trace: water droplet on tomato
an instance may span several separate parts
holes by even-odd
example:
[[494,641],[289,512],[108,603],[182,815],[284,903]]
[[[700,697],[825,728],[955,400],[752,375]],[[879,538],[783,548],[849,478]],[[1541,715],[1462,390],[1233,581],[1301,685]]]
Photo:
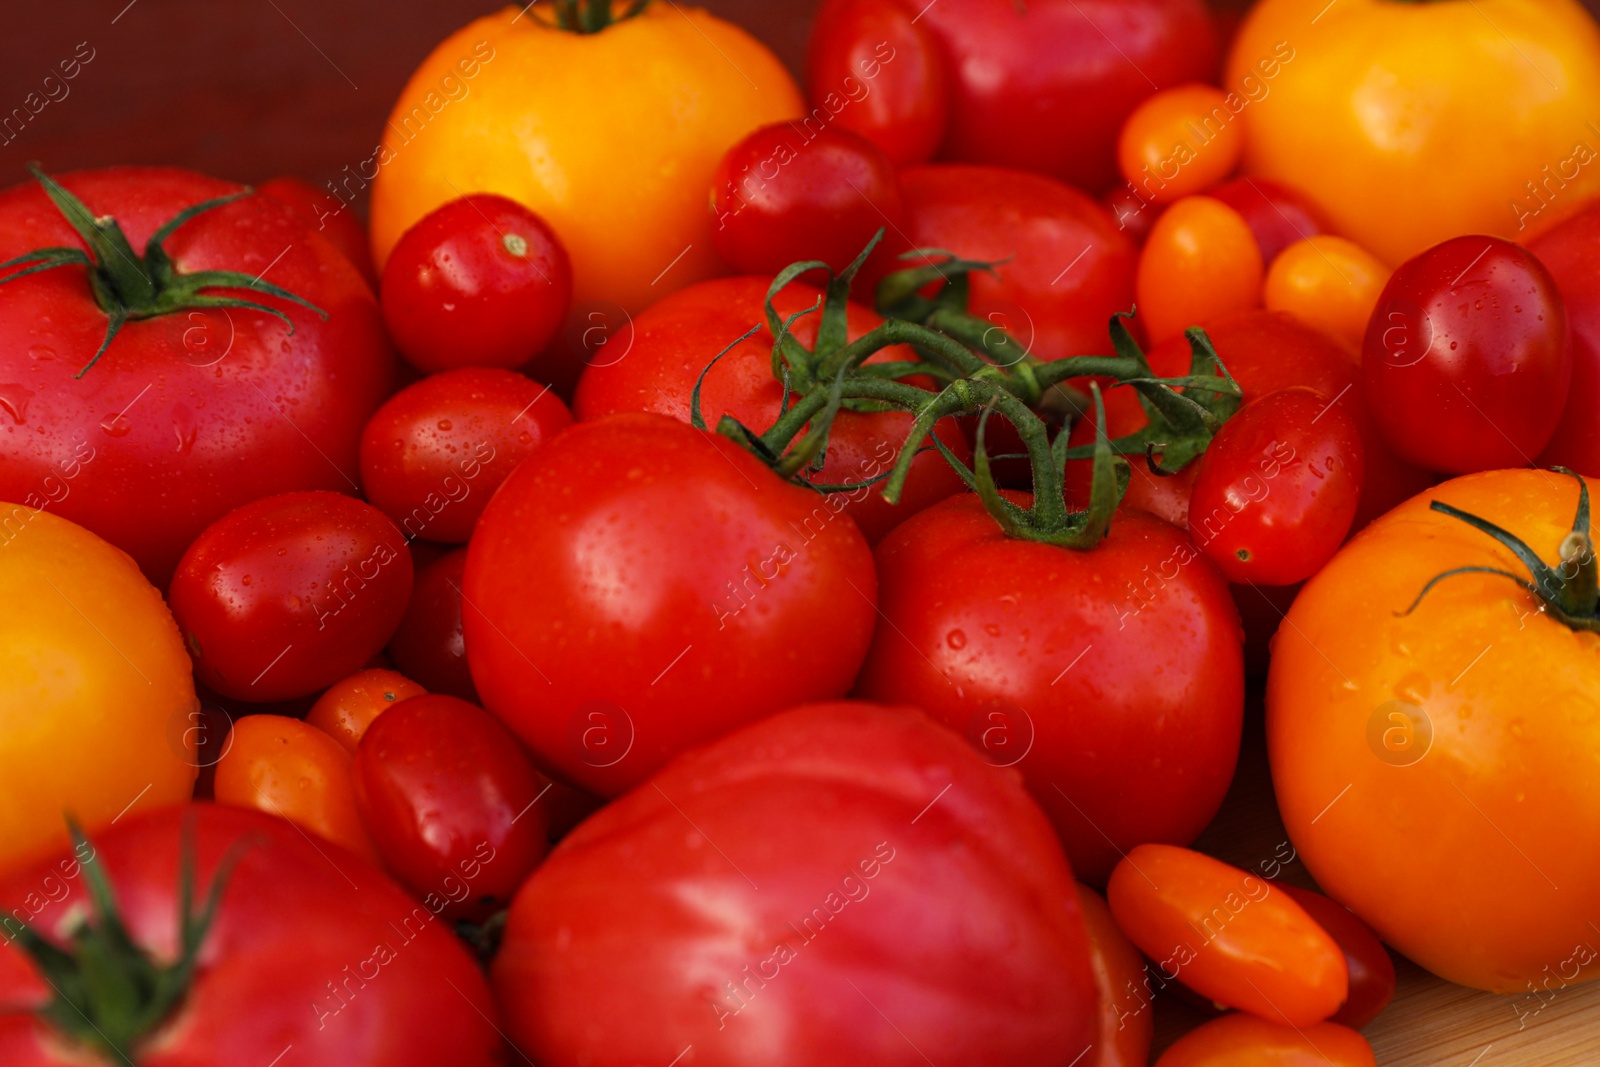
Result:
[[56,355],[55,351],[48,346],[42,345],[35,345],[30,347],[29,354],[32,359],[39,361],[46,361],[54,359]]
[[441,431],[448,431],[452,429],[453,423],[448,419],[440,419],[437,424],[437,428]]
[[190,454],[197,436],[197,424],[192,411],[187,405],[180,403],[174,406],[172,415],[176,446],[175,451],[181,455]]
[[1001,628],[996,624],[991,623],[985,625],[984,629],[987,634],[991,636],[998,637],[1001,632]]
[[0,408],[10,415],[13,422],[19,425],[24,422],[28,403],[34,394],[31,390],[18,383],[0,385]]
[[965,647],[967,643],[967,637],[963,631],[959,629],[955,629],[948,633],[946,639],[947,645],[954,650],[959,650]]
[[111,413],[101,420],[100,427],[108,435],[114,437],[124,436],[131,431],[132,425],[131,420],[123,413]]

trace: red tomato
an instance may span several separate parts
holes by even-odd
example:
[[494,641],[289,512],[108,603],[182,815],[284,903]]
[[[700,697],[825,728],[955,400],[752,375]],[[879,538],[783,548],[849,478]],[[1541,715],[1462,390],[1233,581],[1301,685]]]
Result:
[[1345,1004],[1331,1017],[1330,1021],[1359,1031],[1375,1019],[1393,999],[1396,986],[1395,968],[1388,951],[1369,927],[1345,907],[1322,894],[1283,883],[1281,888],[1297,903],[1334,939],[1344,954],[1349,976],[1349,991]]
[[[1096,1034],[1096,996],[1088,946],[1069,871],[1044,819],[1012,776],[996,774],[960,740],[912,710],[841,702],[788,710],[689,754],[579,827],[534,874],[514,901],[491,977],[513,1041],[538,1063],[667,1064],[691,1045],[696,1067],[807,1067],[824,1064],[924,1067],[928,1061],[1008,1067],[1067,1067]],[[592,1021],[606,1003],[628,1006],[605,1027]]]
[[427,694],[424,687],[395,671],[384,669],[366,669],[358,672],[334,684],[321,695],[305,716],[305,722],[333,738],[353,756],[365,731],[377,717],[398,702]]
[[936,41],[914,14],[882,0],[825,0],[815,17],[807,55],[806,80],[812,112],[800,121],[803,128],[820,128],[831,121],[874,142],[896,167],[931,160],[944,135],[947,116],[946,66]]
[[422,218],[399,238],[384,267],[381,289],[382,313],[397,346],[408,361],[426,373],[471,366],[513,368],[528,362],[545,348],[564,322],[572,300],[572,271],[567,253],[553,229],[538,215],[510,198],[481,192],[445,204]]
[[[98,981],[80,985],[99,1024],[74,1024],[83,1017],[60,1000],[15,939],[15,918],[7,919],[6,947],[0,954],[0,999],[10,1010],[0,1017],[0,1061],[11,1067],[60,1067],[137,1062],[142,1067],[190,1067],[201,1064],[294,1064],[309,1067],[486,1067],[506,1062],[489,989],[474,959],[436,916],[368,864],[331,846],[313,844],[300,830],[280,819],[237,808],[195,803],[129,818],[72,852],[0,882],[0,900],[7,916],[25,916],[35,931],[72,953],[71,929],[94,912],[88,884],[91,863],[108,878],[143,971],[173,963],[182,948],[176,920],[185,888],[178,878],[185,849],[194,857],[193,909],[199,914],[210,887],[221,879],[223,890],[214,919],[199,935],[199,966],[150,1029],[138,1030],[128,1017],[150,1009],[151,986],[119,983],[142,975],[136,962],[117,979],[97,968]],[[131,991],[133,1003],[108,998]]]
[[[31,273],[0,290],[0,498],[46,508],[95,532],[132,555],[154,584],[164,588],[181,554],[202,530],[234,507],[271,494],[300,489],[355,491],[356,449],[361,427],[389,390],[394,369],[375,301],[360,275],[331,243],[315,235],[278,201],[258,194],[203,212],[178,227],[162,245],[178,272],[236,271],[280,286],[326,311],[328,318],[271,294],[238,289],[208,290],[201,295],[246,296],[287,315],[293,329],[272,314],[244,308],[192,308],[126,323],[94,367],[78,378],[107,336],[108,318],[81,267]],[[175,169],[119,168],[69,174],[63,180],[94,216],[113,216],[136,250],[177,213],[215,197],[240,192],[240,186]],[[0,194],[0,261],[51,247],[80,248],[84,242],[36,182]]]
[[519,462],[572,420],[569,411],[549,388],[508,370],[470,367],[429,376],[394,395],[375,414],[363,431],[360,454],[363,486],[370,501],[397,523],[407,538],[464,544],[493,492]]
[[1120,513],[1104,543],[1085,552],[1007,538],[974,494],[937,504],[896,529],[877,548],[882,619],[857,686],[861,696],[919,706],[971,739],[996,764],[1016,767],[1055,825],[1080,879],[1102,885],[1122,851],[1147,840],[1190,842],[1214,816],[1233,775],[1242,724],[1243,678],[1238,617],[1224,580],[1180,531],[1132,510]]
[[376,292],[378,278],[372,259],[370,243],[364,224],[348,202],[295,177],[278,177],[259,184],[257,191],[288,206],[302,223],[320,232],[331,241],[360,272],[362,276]]
[[357,671],[383,647],[399,623],[412,589],[412,561],[398,528],[378,510],[358,500],[333,493],[287,493],[239,507],[205,529],[181,560],[168,599],[195,663],[196,674],[206,685],[226,696],[258,703],[313,693]]
[[838,697],[848,690],[863,659],[876,619],[876,579],[869,548],[854,523],[814,492],[788,484],[734,443],[658,415],[631,414],[578,423],[520,465],[489,504],[469,545],[464,590],[466,640],[472,674],[485,705],[505,720],[547,767],[591,792],[610,797],[634,786],[676,754],[797,700]]
[[1230,1014],[1202,1025],[1176,1042],[1159,1059],[1155,1067],[1239,1067],[1248,1063],[1276,1067],[1378,1067],[1368,1042],[1356,1031],[1330,1022],[1297,1028],[1286,1027],[1245,1014]]
[[1475,236],[1450,239],[1399,266],[1383,290],[1363,341],[1362,378],[1376,424],[1394,450],[1410,461],[1433,470],[1457,474],[1530,465],[1551,440],[1560,421],[1572,378],[1572,350],[1564,304],[1553,277],[1528,250],[1497,237]]
[[1600,478],[1600,420],[1593,417],[1600,406],[1600,204],[1549,231],[1528,246],[1544,265],[1562,292],[1572,338],[1573,365],[1569,398],[1554,436],[1538,459],[1538,467],[1565,466]]
[[1240,177],[1207,190],[1206,195],[1231,207],[1244,219],[1256,238],[1264,263],[1269,266],[1283,249],[1303,239],[1328,232],[1317,208],[1297,190],[1266,178]]
[[1099,1029],[1094,1041],[1094,1053],[1085,1061],[1088,1067],[1146,1067],[1153,1038],[1154,1018],[1145,995],[1141,991],[1146,979],[1144,958],[1117,926],[1104,899],[1081,883],[1077,887],[1077,899],[1087,930],[1099,1004]]
[[[652,411],[689,422],[692,391],[702,375],[701,410],[707,426],[714,427],[724,413],[760,434],[777,421],[784,399],[783,385],[772,373],[773,335],[764,327],[730,351],[707,372],[706,367],[717,354],[764,318],[763,306],[771,280],[751,277],[707,281],[676,292],[635,318],[635,343],[624,359],[590,365],[579,382],[573,409],[583,421],[618,413]],[[825,484],[860,485],[887,473],[911,429],[913,416],[901,411],[858,412],[845,409],[838,414],[829,437],[825,464],[815,480]],[[875,541],[912,513],[965,488],[958,475],[935,450],[918,456],[900,504],[890,506],[875,488],[865,486],[832,494],[828,506],[841,508],[855,520],[869,541]],[[784,319],[813,305],[824,294],[798,282],[783,289],[773,305]],[[852,303],[846,310],[850,338],[860,337],[882,321],[872,312]],[[936,431],[944,444],[965,461],[971,454],[957,426],[946,422]],[[809,349],[816,341],[819,312],[797,320],[789,329]],[[905,351],[885,350],[871,362],[911,358]]]
[[404,615],[386,649],[399,669],[431,692],[444,693],[472,702],[479,701],[467,662],[463,629],[462,583],[467,550],[461,547],[418,569],[416,573],[412,594]]

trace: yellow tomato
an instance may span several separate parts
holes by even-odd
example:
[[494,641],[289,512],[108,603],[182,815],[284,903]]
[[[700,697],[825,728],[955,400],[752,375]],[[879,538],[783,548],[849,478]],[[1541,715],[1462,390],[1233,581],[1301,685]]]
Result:
[[1334,337],[1359,352],[1368,321],[1391,271],[1384,263],[1353,242],[1337,237],[1321,235],[1300,240],[1281,251],[1267,272],[1262,298],[1266,308],[1288,312]]
[[[1241,117],[1246,125],[1245,173],[1285,182],[1310,196],[1327,214],[1333,228],[1394,265],[1445,239],[1467,233],[1522,237],[1580,208],[1600,187],[1600,30],[1576,0],[1335,0],[1262,0],[1246,19],[1230,53],[1227,88],[1254,89]],[[1260,75],[1259,59],[1276,54],[1280,61],[1271,80]]]
[[197,771],[191,728],[198,710],[190,663],[176,625],[160,595],[128,555],[83,528],[57,516],[20,505],[0,504],[0,647],[0,873],[61,849],[70,841],[64,815],[72,815],[91,835],[122,815],[184,802],[191,796]]

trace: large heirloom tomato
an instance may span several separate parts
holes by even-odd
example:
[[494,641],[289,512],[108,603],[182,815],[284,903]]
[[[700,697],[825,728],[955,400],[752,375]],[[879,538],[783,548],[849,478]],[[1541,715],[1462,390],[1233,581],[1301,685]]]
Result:
[[531,877],[513,903],[492,981],[513,1042],[538,1062],[552,1064],[667,1064],[690,1048],[698,1067],[815,1067],[822,1064],[922,1067],[928,1062],[1005,1067],[1067,1067],[1081,1059],[1099,1029],[1088,940],[1070,873],[1046,822],[1012,773],[995,773],[960,739],[911,709],[836,703],[795,708],[687,755],[574,830]]

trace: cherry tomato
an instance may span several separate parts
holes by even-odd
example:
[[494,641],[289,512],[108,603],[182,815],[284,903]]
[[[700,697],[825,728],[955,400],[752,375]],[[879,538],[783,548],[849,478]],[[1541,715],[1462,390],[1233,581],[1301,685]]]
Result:
[[1562,292],[1572,334],[1573,368],[1569,398],[1557,431],[1538,460],[1538,467],[1565,466],[1600,478],[1600,420],[1593,416],[1600,403],[1600,205],[1595,205],[1528,245],[1554,278]]
[[464,543],[493,492],[518,463],[572,420],[566,406],[549,388],[511,371],[494,368],[469,367],[430,376],[396,393],[377,411],[363,432],[360,453],[363,486],[369,501],[396,522],[408,539],[420,538],[447,543]]
[[1193,484],[1187,522],[1190,537],[1232,582],[1278,586],[1300,582],[1321,568],[1344,541],[1354,520],[1364,477],[1364,455],[1358,426],[1342,403],[1312,389],[1297,387],[1271,393],[1251,402],[1227,421],[1208,445]]
[[417,572],[412,594],[404,615],[389,644],[388,651],[399,669],[431,692],[443,693],[476,703],[478,699],[467,662],[463,628],[462,582],[467,550],[461,547],[426,565]]
[[172,583],[168,601],[183,633],[199,679],[222,695],[253,702],[281,700],[315,692],[361,669],[392,635],[406,607],[413,580],[412,561],[399,530],[382,512],[358,500],[335,493],[307,492],[271,496],[236,509],[208,527],[184,554]]
[[1404,458],[1433,470],[1457,474],[1531,465],[1553,436],[1563,413],[1572,375],[1572,352],[1564,302],[1550,274],[1528,250],[1496,237],[1472,236],[1450,239],[1401,264],[1384,288],[1364,339],[1362,376],[1372,413],[1387,442]]
[[278,715],[249,715],[235,721],[224,755],[217,764],[213,787],[216,803],[255,809],[287,820],[376,864],[378,855],[357,811],[352,773],[353,757],[335,738],[302,721]]
[[1349,993],[1345,1003],[1330,1021],[1359,1031],[1377,1017],[1393,998],[1396,986],[1395,967],[1387,949],[1367,925],[1345,907],[1320,893],[1285,884],[1282,888],[1337,942],[1345,956],[1349,977]]
[[427,694],[427,689],[397,672],[384,669],[368,669],[356,673],[332,686],[321,695],[305,717],[305,722],[331,736],[353,755],[364,733],[377,717],[398,702]]
[[1288,312],[1321,329],[1358,351],[1381,290],[1392,273],[1387,265],[1353,242],[1332,235],[1305,238],[1287,247],[1271,263],[1264,282],[1263,299],[1266,308]]
[[1182,334],[1190,326],[1203,325],[1225,315],[1259,306],[1264,268],[1259,248],[1249,227],[1235,210],[1210,197],[1192,196],[1173,203],[1156,221],[1139,256],[1136,280],[1137,304],[1147,337],[1157,343]]
[[1327,227],[1318,209],[1307,197],[1287,185],[1259,177],[1241,176],[1211,188],[1205,195],[1222,202],[1237,211],[1253,232],[1265,264],[1273,263],[1282,250],[1295,242],[1324,233]]
[[806,80],[811,111],[801,122],[803,129],[832,123],[871,140],[896,167],[932,159],[943,137],[947,116],[946,68],[935,40],[912,11],[878,0],[825,0],[815,17],[807,55]]
[[327,237],[361,273],[371,287],[376,291],[377,279],[366,228],[350,203],[326,191],[317,189],[299,178],[279,177],[264,182],[256,187],[257,191],[290,207],[303,224]]
[[854,260],[880,228],[896,229],[902,224],[903,208],[893,165],[872,142],[845,129],[780,123],[758,129],[734,146],[720,162],[712,182],[713,241],[720,257],[738,272],[771,276],[793,262],[819,259],[838,273]]
[[507,197],[484,193],[463,197],[436,208],[407,229],[388,256],[383,272],[380,297],[385,322],[401,353],[416,367],[428,373],[468,366],[512,368],[528,362],[545,348],[564,321],[572,300],[572,269],[567,253],[557,235],[539,215]]
[[1162,844],[1142,844],[1130,850],[1113,872],[1106,892],[1111,911],[1131,941],[1185,985],[1219,1003],[1289,1026],[1306,1027],[1331,1017],[1347,999],[1348,973],[1340,946],[1294,900],[1261,878],[1195,851]]
[[1159,91],[1142,101],[1125,120],[1117,145],[1120,171],[1135,195],[1156,204],[1167,204],[1210,188],[1232,174],[1243,152],[1243,131],[1227,105],[1228,94],[1211,85],[1187,84]]
[[1089,1067],[1147,1067],[1154,1030],[1154,1017],[1147,998],[1141,991],[1145,978],[1144,958],[1117,926],[1104,899],[1086,886],[1077,884],[1077,897],[1089,938],[1091,964],[1094,974],[1099,1003],[1099,1029],[1094,1041],[1093,1051],[1086,1061]]
[[1246,1014],[1234,1013],[1205,1023],[1176,1042],[1158,1060],[1155,1067],[1241,1067],[1246,1064],[1276,1067],[1377,1067],[1377,1060],[1365,1039],[1351,1028],[1328,1022],[1294,1028],[1280,1025]]

